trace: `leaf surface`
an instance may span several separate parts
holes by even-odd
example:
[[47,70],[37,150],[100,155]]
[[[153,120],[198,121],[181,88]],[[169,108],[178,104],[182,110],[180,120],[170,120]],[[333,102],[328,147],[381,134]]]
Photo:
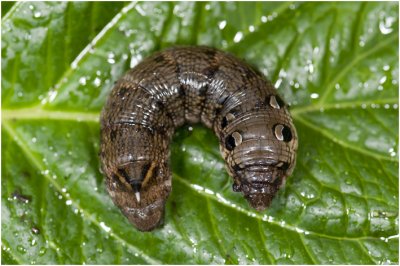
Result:
[[[279,2],[177,2],[106,3],[102,2],[19,2],[12,6],[2,19],[2,264],[182,264],[239,264],[398,264],[399,249],[398,230],[398,29],[398,2],[301,3]],[[274,83],[285,100],[291,104],[291,110],[300,140],[296,169],[267,211],[259,213],[249,207],[242,196],[231,191],[232,182],[226,172],[219,152],[217,139],[212,132],[201,126],[185,127],[177,131],[172,147],[173,191],[167,203],[166,223],[163,228],[150,233],[141,233],[134,229],[112,203],[105,190],[104,178],[99,171],[99,114],[113,83],[128,69],[153,52],[174,45],[208,45],[228,51],[254,65]]]

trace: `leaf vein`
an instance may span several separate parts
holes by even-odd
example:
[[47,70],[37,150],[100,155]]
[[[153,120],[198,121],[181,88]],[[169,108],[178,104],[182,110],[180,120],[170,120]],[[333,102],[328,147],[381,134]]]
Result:
[[302,234],[299,234],[299,238],[300,240],[303,245],[304,249],[306,252],[306,253],[314,265],[317,264],[319,264],[317,259],[315,257],[311,252],[311,251],[308,247],[308,245],[306,245],[304,237]]
[[394,158],[386,156],[381,154],[377,154],[363,148],[358,147],[351,144],[343,141],[337,138],[332,134],[326,130],[316,126],[309,122],[305,119],[300,116],[297,116],[296,120],[304,125],[326,137],[329,139],[345,148],[353,150],[361,154],[374,158],[378,160],[395,161],[397,161],[397,158]]
[[392,34],[392,36],[379,43],[368,50],[365,51],[353,57],[351,61],[347,63],[344,67],[341,67],[337,73],[334,76],[328,83],[326,86],[321,86],[326,88],[326,89],[320,98],[320,99],[317,105],[320,107],[323,107],[323,105],[326,101],[327,97],[329,96],[332,91],[334,87],[335,82],[336,83],[356,65],[363,59],[385,47],[388,45],[390,45],[395,41],[398,36],[398,34]]
[[[257,213],[246,210],[242,208],[236,204],[230,202],[226,199],[221,200],[221,198],[215,196],[200,190],[193,188],[189,182],[185,180],[181,177],[174,173],[174,178],[179,182],[185,185],[190,189],[201,195],[207,199],[211,199],[216,202],[227,207],[234,209],[234,210],[244,214],[250,218],[255,219],[275,225],[287,230],[298,233],[298,228],[287,223],[282,224],[282,222],[275,220],[274,217],[270,216],[266,218]],[[392,236],[386,238],[380,237],[381,238],[369,236],[355,237],[343,237],[333,236],[311,231],[306,230],[308,235],[310,235],[330,239],[336,240],[347,241],[369,240],[380,241],[384,241]]]

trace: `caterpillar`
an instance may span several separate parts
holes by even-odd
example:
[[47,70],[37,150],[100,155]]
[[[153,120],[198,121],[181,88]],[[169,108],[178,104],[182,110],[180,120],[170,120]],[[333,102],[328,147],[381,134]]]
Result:
[[101,113],[101,135],[100,156],[102,172],[106,175],[106,187],[114,203],[137,229],[148,232],[163,224],[165,205],[171,190],[171,171],[169,167],[169,145],[176,128],[186,123],[201,123],[214,131],[219,140],[221,153],[226,163],[227,171],[233,179],[233,191],[242,193],[252,207],[259,211],[263,210],[269,206],[273,197],[291,173],[295,165],[298,141],[297,134],[286,104],[277,93],[275,88],[262,74],[232,55],[210,47],[174,47],[154,54],[144,60],[118,80],[111,92]]

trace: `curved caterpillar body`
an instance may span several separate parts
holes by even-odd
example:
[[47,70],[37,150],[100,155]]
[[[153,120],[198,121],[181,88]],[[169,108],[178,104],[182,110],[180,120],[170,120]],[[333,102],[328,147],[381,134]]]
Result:
[[215,49],[204,47],[181,47],[170,49],[157,53],[143,61],[124,75],[115,85],[101,114],[101,156],[102,169],[106,176],[107,189],[113,201],[139,230],[150,231],[162,223],[165,204],[171,189],[171,171],[169,167],[169,144],[175,129],[186,123],[202,123],[213,130],[219,139],[221,153],[226,162],[227,171],[233,178],[233,191],[242,193],[252,207],[259,211],[268,207],[277,190],[283,185],[286,177],[292,173],[295,164],[297,145],[297,134],[286,106],[272,85],[263,76],[241,61],[230,55]]

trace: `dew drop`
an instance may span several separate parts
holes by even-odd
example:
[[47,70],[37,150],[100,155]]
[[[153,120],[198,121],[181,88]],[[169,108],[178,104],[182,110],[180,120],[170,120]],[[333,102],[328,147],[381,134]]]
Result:
[[114,64],[116,62],[115,59],[115,55],[113,53],[109,53],[108,55],[107,62],[110,64]]
[[41,247],[39,251],[39,256],[42,256],[46,253],[47,249],[45,247]]
[[79,80],[79,83],[82,85],[86,85],[86,78],[85,77],[81,77]]
[[49,91],[48,94],[48,102],[53,102],[57,95],[58,91],[53,89]]
[[97,77],[96,77],[93,82],[93,84],[97,87],[99,87],[101,84],[101,79]]
[[220,30],[224,29],[227,23],[226,20],[222,20],[224,21],[220,21],[218,24],[218,26]]
[[[138,13],[143,16],[146,16],[147,15],[145,11],[144,11],[140,5],[136,5],[135,8]],[[124,7],[122,11],[125,13],[129,11],[130,10],[126,7]]]
[[282,82],[282,80],[283,79],[279,78],[274,85],[276,89],[277,87],[277,90],[280,86]]
[[269,20],[268,19],[266,16],[262,16],[261,19],[262,22],[265,23]]
[[381,33],[385,35],[391,33],[393,30],[392,26],[395,21],[396,20],[392,17],[387,17],[379,23],[379,29]]
[[28,251],[21,245],[18,245],[17,247],[17,251],[22,254],[24,254]]
[[50,171],[47,169],[45,170],[44,170],[41,172],[43,176],[44,175],[48,175]]
[[234,42],[237,43],[243,38],[243,33],[239,31],[239,33],[238,31],[234,37]]
[[319,94],[317,93],[313,93],[309,96],[313,99],[315,99],[319,98]]
[[100,227],[107,232],[107,233],[111,231],[111,228],[107,226],[104,222],[100,222]]
[[71,64],[71,69],[76,69],[77,67],[77,62],[75,59]]
[[308,71],[309,74],[313,74],[314,70],[314,65],[313,65],[311,60],[307,60],[307,61],[306,65],[305,70]]
[[40,233],[40,229],[36,227],[32,227],[31,230],[32,233],[36,235]]
[[33,14],[34,18],[40,18],[42,16],[41,12],[38,11],[33,13],[35,14],[34,15]]
[[395,157],[396,155],[395,149],[394,148],[390,148],[389,151],[389,153],[391,157]]

